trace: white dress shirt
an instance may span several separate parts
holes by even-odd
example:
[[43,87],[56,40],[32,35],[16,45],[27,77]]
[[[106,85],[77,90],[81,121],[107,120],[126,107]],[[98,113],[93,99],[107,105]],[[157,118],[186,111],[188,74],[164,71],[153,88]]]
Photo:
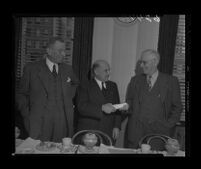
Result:
[[53,65],[57,66],[56,67],[56,71],[58,75],[58,64],[56,63],[54,63],[47,58],[49,57],[46,57],[46,63],[48,67],[51,72],[53,71]]
[[[98,80],[95,76],[94,80],[95,79],[97,83],[101,90],[102,90],[102,81]],[[104,81],[103,85],[106,90],[106,83]]]
[[[151,87],[152,85],[152,88],[155,83],[157,79],[159,73],[158,70],[153,74],[152,73],[151,80]],[[148,79],[148,76],[147,77]]]

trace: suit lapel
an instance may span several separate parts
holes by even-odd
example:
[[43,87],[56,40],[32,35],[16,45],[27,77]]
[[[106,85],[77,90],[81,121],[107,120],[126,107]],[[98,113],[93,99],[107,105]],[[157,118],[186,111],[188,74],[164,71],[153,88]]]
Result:
[[70,80],[68,83],[68,78],[70,78],[70,74],[69,76],[68,73],[65,69],[65,67],[61,64],[59,65],[59,69],[61,76],[61,80],[62,90],[65,97],[68,91],[67,88],[68,86],[69,88],[71,84]]
[[168,87],[168,80],[163,74],[159,72],[158,80],[160,93],[161,101],[164,102]]
[[91,82],[91,86],[92,90],[91,91],[97,92],[94,94],[98,97],[96,98],[100,98],[102,103],[103,101],[104,103],[104,99],[105,100],[102,92],[99,86],[95,80],[93,78]]
[[143,92],[142,94],[143,90],[142,89],[144,88],[147,82],[146,81],[146,76],[144,75],[142,75],[142,79],[141,77],[138,82],[140,82],[135,85],[137,85],[136,88],[137,86],[137,91],[135,92],[138,92],[139,100],[139,102],[142,102],[143,96]]
[[[159,84],[160,97],[162,102],[164,102],[168,87],[168,80],[163,74],[159,72],[159,74],[156,82]],[[146,85],[146,76],[144,76],[144,77],[140,79],[139,84],[136,85],[138,85],[137,88],[137,92],[140,92],[138,91],[142,92],[141,88],[145,87],[143,86]],[[141,102],[143,98],[141,97],[143,96],[142,93],[139,93],[139,101]]]
[[39,78],[44,88],[44,89],[46,92],[47,94],[48,88],[49,85],[48,84],[49,78],[48,80],[47,68],[48,68],[45,62],[45,58],[44,60],[42,60],[39,66],[38,73]]

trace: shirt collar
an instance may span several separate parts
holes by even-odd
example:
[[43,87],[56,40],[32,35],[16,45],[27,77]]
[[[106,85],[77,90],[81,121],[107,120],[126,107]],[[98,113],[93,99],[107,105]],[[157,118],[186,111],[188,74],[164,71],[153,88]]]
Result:
[[158,75],[158,70],[153,74],[152,75],[152,79],[155,81],[157,79]]
[[[159,73],[157,69],[156,72],[153,73],[151,77],[151,82],[154,83],[155,82],[157,78]],[[147,77],[148,79],[148,76]]]
[[51,72],[53,71],[53,65],[57,66],[56,67],[56,70],[58,74],[58,64],[56,63],[52,63],[54,62],[50,61],[48,57],[46,57],[46,63]]
[[[102,90],[102,81],[101,81],[95,77],[94,78],[101,90]],[[103,82],[104,87],[106,88],[106,84],[107,83]]]

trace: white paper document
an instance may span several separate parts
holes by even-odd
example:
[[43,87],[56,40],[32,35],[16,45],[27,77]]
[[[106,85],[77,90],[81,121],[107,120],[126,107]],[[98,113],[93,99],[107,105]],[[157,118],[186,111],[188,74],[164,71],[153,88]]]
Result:
[[127,105],[127,103],[122,103],[120,104],[116,104],[112,105],[116,108],[114,109],[119,109],[123,107],[125,105]]

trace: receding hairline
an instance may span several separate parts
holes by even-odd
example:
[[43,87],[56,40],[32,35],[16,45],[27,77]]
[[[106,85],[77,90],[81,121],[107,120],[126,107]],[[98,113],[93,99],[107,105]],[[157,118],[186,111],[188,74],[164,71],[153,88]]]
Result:
[[155,56],[159,61],[160,59],[160,55],[158,51],[151,49],[146,49],[148,50],[144,50],[141,55],[141,57],[146,54],[152,54],[150,55]]
[[49,38],[49,40],[47,46],[47,47],[51,47],[53,45],[58,41],[58,42],[65,43],[65,41],[62,37],[58,36],[56,36]]
[[105,64],[109,66],[109,63],[107,61],[103,60],[97,60],[93,63],[93,67],[96,66],[97,67],[101,65],[101,64]]
[[103,60],[97,60],[93,63],[92,68],[92,73],[94,73],[95,69],[99,67],[100,67],[101,64],[105,64],[109,66],[107,67],[110,67],[109,63],[107,61]]

